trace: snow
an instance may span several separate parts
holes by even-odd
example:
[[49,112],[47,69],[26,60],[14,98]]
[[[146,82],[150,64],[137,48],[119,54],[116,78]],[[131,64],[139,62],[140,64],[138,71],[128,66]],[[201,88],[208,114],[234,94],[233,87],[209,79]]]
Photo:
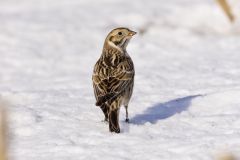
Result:
[[[10,143],[9,152],[11,159],[20,160],[46,160],[107,159],[126,160],[144,159],[189,160],[211,160],[218,154],[225,151],[233,152],[236,156],[240,156],[240,107],[240,56],[239,19],[234,25],[230,24],[215,1],[207,0],[173,0],[169,1],[157,0],[148,1],[144,0],[118,0],[114,1],[106,0],[53,0],[49,1],[25,0],[6,0],[0,2],[0,91],[1,99],[8,100],[9,134]],[[100,55],[105,37],[113,27],[126,26],[140,33],[129,43],[128,50],[135,64],[136,74],[134,93],[129,107],[130,125],[124,122],[124,109],[121,110],[120,123],[122,133],[118,134],[109,133],[107,124],[103,123],[103,115],[100,109],[94,106],[95,102],[91,80],[91,76],[94,64]]]

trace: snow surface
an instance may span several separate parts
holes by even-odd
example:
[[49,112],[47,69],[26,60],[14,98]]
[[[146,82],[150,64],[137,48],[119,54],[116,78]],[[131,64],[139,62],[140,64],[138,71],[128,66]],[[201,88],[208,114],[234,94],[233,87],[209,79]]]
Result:
[[[232,25],[228,21],[218,5],[212,0],[130,0],[50,0],[1,0],[0,5],[0,91],[2,99],[8,100],[10,104],[8,108],[10,145],[9,150],[11,158],[15,160],[92,160],[96,159],[113,160],[158,160],[211,160],[217,154],[223,151],[229,151],[239,156],[240,150],[240,52],[240,28],[239,21]],[[108,132],[108,125],[103,122],[103,115],[100,109],[94,106],[95,101],[92,87],[91,76],[94,64],[100,55],[105,37],[110,30],[120,26],[126,26],[141,33],[129,43],[128,51],[134,61],[136,70],[135,90],[129,107],[130,125],[124,122],[124,110],[121,111],[121,134],[113,134]]]

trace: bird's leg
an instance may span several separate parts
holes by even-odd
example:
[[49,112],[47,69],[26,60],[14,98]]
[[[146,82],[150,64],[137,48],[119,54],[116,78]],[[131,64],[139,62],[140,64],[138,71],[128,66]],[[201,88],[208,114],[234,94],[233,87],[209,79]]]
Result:
[[101,108],[103,112],[105,117],[104,121],[108,121],[108,114],[109,110],[107,105],[105,104],[101,105],[100,109]]
[[123,106],[125,107],[126,113],[126,118],[125,122],[129,123],[128,112],[128,105]]
[[112,110],[110,110],[109,115],[109,128],[110,132],[120,133],[119,121],[119,108]]

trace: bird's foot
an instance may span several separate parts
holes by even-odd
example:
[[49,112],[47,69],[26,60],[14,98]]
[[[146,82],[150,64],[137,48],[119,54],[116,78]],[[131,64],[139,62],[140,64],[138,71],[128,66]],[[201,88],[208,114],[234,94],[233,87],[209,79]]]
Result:
[[129,123],[129,119],[127,117],[125,121],[127,123]]

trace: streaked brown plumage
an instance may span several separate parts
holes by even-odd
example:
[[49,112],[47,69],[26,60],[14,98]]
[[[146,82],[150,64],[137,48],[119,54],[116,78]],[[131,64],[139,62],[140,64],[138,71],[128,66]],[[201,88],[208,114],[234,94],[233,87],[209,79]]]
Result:
[[105,120],[109,122],[109,130],[112,132],[120,133],[119,120],[119,114],[120,106],[124,105],[126,112],[126,122],[129,122],[128,115],[128,104],[132,94],[134,82],[134,74],[135,74],[133,62],[132,61],[126,50],[128,43],[132,37],[137,33],[126,28],[116,28],[109,33],[105,41],[101,57],[99,59],[95,65],[93,74],[92,78],[93,82],[94,91],[96,99],[96,105],[101,108],[105,116]]

